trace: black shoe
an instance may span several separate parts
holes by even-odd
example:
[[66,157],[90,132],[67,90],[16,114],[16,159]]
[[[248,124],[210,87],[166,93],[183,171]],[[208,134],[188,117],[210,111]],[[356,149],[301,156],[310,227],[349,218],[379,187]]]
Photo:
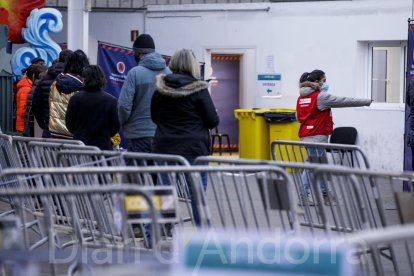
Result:
[[144,237],[142,229],[142,226],[139,224],[133,224],[132,227],[135,239],[136,238],[142,238]]

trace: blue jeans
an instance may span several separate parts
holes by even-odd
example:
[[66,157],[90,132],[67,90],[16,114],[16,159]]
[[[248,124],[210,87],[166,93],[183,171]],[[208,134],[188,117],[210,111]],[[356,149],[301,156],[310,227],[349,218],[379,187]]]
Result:
[[[194,186],[192,182],[192,178],[186,173],[185,177],[188,189],[189,189],[189,194],[191,201],[191,207],[194,221],[194,225],[199,226],[201,225],[200,217],[197,206],[197,200],[195,196]],[[151,235],[151,225],[147,224],[143,225],[144,236],[148,244],[150,246],[152,242]],[[157,185],[170,185],[169,178],[168,174],[161,174],[156,181]],[[200,173],[202,187],[205,193],[207,186],[208,177],[206,173]],[[187,156],[183,155],[192,166],[195,159],[199,156]],[[174,165],[176,164],[171,164],[167,163],[167,165]],[[168,227],[172,227],[168,225]]]
[[152,147],[153,137],[145,137],[141,138],[129,139],[127,150],[131,152],[138,152],[151,153],[152,151]]
[[[323,161],[321,162],[316,162],[311,159],[322,160],[326,158],[325,150],[321,148],[314,148],[310,147],[309,149],[308,147],[308,160],[312,163],[323,163]],[[301,177],[302,178],[302,182],[305,195],[307,195],[311,193],[310,181],[313,180],[313,172],[310,170],[304,170]],[[328,191],[327,190],[326,183],[322,180],[320,184],[321,191],[323,195],[326,195]]]
[[[201,226],[201,223],[197,206],[197,200],[195,197],[194,185],[193,185],[191,177],[187,174],[185,175],[187,186],[189,189],[189,194],[191,201],[191,206],[194,220],[194,224],[197,226]],[[168,176],[167,174],[162,174],[160,179],[157,180],[157,185],[170,185],[169,181]],[[204,191],[205,192],[207,188],[208,177],[206,173],[202,173],[200,174],[202,187]],[[199,156],[182,156],[192,165],[194,164],[194,160]],[[174,164],[166,164],[169,165],[176,165]],[[208,165],[206,164],[200,164],[203,165]]]
[[[194,187],[191,182],[191,178],[187,176],[186,175],[186,180],[189,185],[189,190],[190,194],[192,211],[193,211],[194,223],[197,227],[201,225],[199,214],[197,207],[197,203],[194,192],[196,192],[190,187]],[[202,187],[204,192],[206,191],[207,187],[208,177],[206,173],[202,173],[200,174]],[[195,160],[198,156],[184,156],[189,162],[192,166],[193,165]],[[203,165],[208,165],[206,164],[200,164]]]

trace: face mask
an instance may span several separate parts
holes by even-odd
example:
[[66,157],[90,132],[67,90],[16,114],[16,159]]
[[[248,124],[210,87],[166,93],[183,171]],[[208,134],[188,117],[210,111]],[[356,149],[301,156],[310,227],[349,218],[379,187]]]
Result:
[[327,92],[329,89],[329,83],[328,85],[325,81],[325,83],[323,83],[320,89],[321,92]]

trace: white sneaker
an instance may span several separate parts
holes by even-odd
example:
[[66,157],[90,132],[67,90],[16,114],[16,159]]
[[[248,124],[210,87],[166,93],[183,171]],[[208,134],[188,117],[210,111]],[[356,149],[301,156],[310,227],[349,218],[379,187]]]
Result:
[[301,194],[300,196],[300,200],[299,205],[302,206],[314,206],[316,205],[313,199],[311,194],[305,194],[307,195]]
[[328,194],[324,195],[323,196],[324,204],[327,206],[335,206],[337,203],[337,201],[334,195],[329,192]]

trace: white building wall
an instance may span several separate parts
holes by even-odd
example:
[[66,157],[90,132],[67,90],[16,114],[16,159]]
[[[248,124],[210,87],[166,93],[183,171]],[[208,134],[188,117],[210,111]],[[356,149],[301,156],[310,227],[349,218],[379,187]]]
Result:
[[[367,41],[401,41],[407,39],[407,20],[411,15],[411,0],[354,0],[352,1],[334,1],[279,3],[155,6],[148,7],[147,13],[92,13],[90,20],[90,61],[96,61],[96,50],[97,40],[128,46],[132,44],[129,38],[130,30],[135,29],[151,34],[154,38],[159,52],[171,55],[178,48],[192,48],[202,62],[208,54],[208,49],[255,49],[255,60],[249,65],[254,67],[256,73],[248,76],[248,87],[255,87],[257,73],[268,72],[267,60],[270,55],[274,57],[275,71],[282,74],[282,99],[261,99],[252,88],[248,93],[255,95],[243,95],[250,101],[242,106],[248,108],[259,107],[294,108],[298,92],[298,79],[303,72],[318,68],[325,71],[330,85],[330,93],[341,96],[360,97],[367,97],[367,65]],[[403,162],[403,137],[404,115],[403,107],[398,105],[373,104],[371,107],[338,109],[333,110],[335,126],[355,126],[359,132],[359,144],[366,152],[373,168],[402,170]]]
[[[130,30],[139,30],[142,34],[144,22],[143,12],[93,12],[89,14],[89,50],[87,54],[91,63],[96,65],[97,59],[97,53],[98,41],[106,42],[122,46],[132,47],[132,43],[130,39]],[[64,28],[59,34],[51,34],[51,37],[58,43],[62,43],[67,42],[67,12],[61,10],[63,18]]]

